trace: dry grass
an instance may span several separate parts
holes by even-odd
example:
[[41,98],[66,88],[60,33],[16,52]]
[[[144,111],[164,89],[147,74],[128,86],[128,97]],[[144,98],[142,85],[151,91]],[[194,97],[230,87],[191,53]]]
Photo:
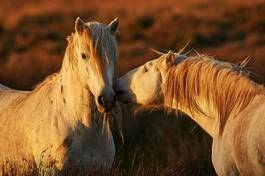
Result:
[[[41,0],[37,1],[29,0],[25,1],[19,0],[14,1],[2,0],[0,4],[0,82],[12,87],[22,89],[30,89],[47,75],[57,71],[60,67],[66,45],[66,36],[70,34],[74,28],[73,24],[76,17],[80,16],[87,20],[95,20],[103,22],[108,22],[118,15],[120,19],[120,30],[118,37],[120,53],[119,68],[120,74],[149,60],[158,57],[148,49],[153,48],[164,51],[181,47],[190,40],[190,48],[194,48],[202,53],[212,55],[217,58],[234,62],[238,62],[249,56],[253,58],[248,67],[253,73],[253,78],[261,83],[265,83],[265,3],[259,0],[245,1],[238,0],[228,1],[195,0],[189,1],[172,0],[164,1],[157,0],[149,1],[124,1],[120,0],[110,1],[93,1],[78,0],[74,1],[66,0],[47,1]],[[167,117],[163,112],[142,113],[136,117],[126,116],[124,120],[125,140],[125,145],[118,150],[113,168],[110,175],[214,175],[210,157],[211,149],[211,139],[198,127],[194,128],[195,124],[188,119],[181,117]],[[35,175],[40,174],[36,171]]]
[[[105,176],[145,176],[149,175],[156,176],[160,175],[167,176],[206,175],[215,175],[211,162],[210,156],[211,152],[211,140],[203,131],[187,118],[182,116],[178,117],[171,115],[165,118],[165,112],[155,112],[150,113],[146,112],[138,115],[136,118],[128,117],[124,123],[125,131],[125,145],[117,147],[117,153],[115,161],[110,172],[100,171],[96,172],[92,170],[89,173],[90,176],[96,176],[100,175]],[[34,168],[31,172],[23,175],[50,176],[53,172],[50,170],[38,169]],[[12,167],[7,176],[21,175],[21,168]],[[69,170],[63,175],[72,176],[81,176],[83,172],[78,170],[76,171]],[[128,113],[128,107],[122,108]]]

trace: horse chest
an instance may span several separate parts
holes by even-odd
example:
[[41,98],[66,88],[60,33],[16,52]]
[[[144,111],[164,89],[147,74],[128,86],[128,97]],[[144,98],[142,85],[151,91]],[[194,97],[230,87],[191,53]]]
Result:
[[254,116],[256,115],[248,116],[246,115],[241,117],[232,118],[228,120],[223,134],[221,138],[215,137],[213,141],[212,157],[213,163],[218,175],[263,175],[265,169],[264,168],[263,150],[261,146],[262,146],[262,138],[259,136],[262,136],[264,130],[259,130],[264,128],[264,121],[260,118]]
[[222,141],[219,141],[214,139],[213,141],[212,152],[212,161],[217,174],[220,175],[239,175],[239,174],[235,165],[232,159],[231,155],[231,151],[227,144],[222,143]]
[[[56,150],[57,156],[57,161],[61,161],[57,165],[58,168],[63,169],[74,166],[80,168],[83,170],[94,168],[92,169],[103,168],[109,169],[110,168],[114,159],[115,152],[115,148],[112,136],[111,134],[108,136],[104,134],[100,130],[93,128],[89,129],[89,128],[78,128],[70,134],[65,137],[63,141]],[[58,156],[59,153],[62,156]]]

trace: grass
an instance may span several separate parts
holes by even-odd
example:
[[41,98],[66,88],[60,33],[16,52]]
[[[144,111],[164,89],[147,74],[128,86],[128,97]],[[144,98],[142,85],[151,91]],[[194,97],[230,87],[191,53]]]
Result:
[[[61,64],[66,44],[65,38],[74,30],[74,19],[79,16],[88,21],[95,20],[106,23],[118,16],[120,20],[120,31],[117,37],[119,44],[120,55],[118,67],[120,75],[137,66],[157,56],[148,49],[152,48],[162,51],[175,50],[184,46],[186,42],[190,40],[190,48],[194,48],[202,53],[211,55],[219,59],[237,63],[249,56],[253,59],[248,66],[253,73],[253,78],[260,83],[265,83],[265,38],[264,31],[265,3],[258,0],[246,1],[237,0],[227,1],[193,0],[186,2],[178,0],[159,1],[161,0],[145,1],[138,0],[132,1],[123,1],[119,0],[111,1],[79,0],[78,2],[67,0],[46,1],[42,0],[38,1],[5,1],[0,1],[0,82],[14,88],[29,90],[48,75],[60,69]],[[125,144],[118,149],[111,173],[100,173],[108,175],[215,175],[211,162],[211,138],[188,118],[169,116],[162,112],[141,113],[136,116],[127,115],[131,108],[125,107],[126,113],[123,124],[125,137]],[[46,175],[45,171],[35,169],[32,175]]]
[[[122,147],[117,145],[117,152],[114,164],[110,172],[100,171],[96,172],[92,170],[90,171],[89,175],[107,175],[118,176],[122,175],[127,176],[166,175],[164,176],[173,175],[177,176],[192,175],[215,175],[215,173],[211,163],[211,139],[197,126],[190,120],[183,116],[178,117],[171,115],[165,118],[165,112],[161,111],[151,113],[147,112],[139,114],[135,117],[126,117],[124,124],[125,143]],[[47,176],[52,174],[51,170],[41,168],[35,168],[27,175]],[[13,167],[11,173],[10,169],[7,176],[20,175],[22,169]],[[65,175],[83,175],[81,171],[76,171],[68,170]],[[127,106],[122,109],[127,109],[126,111],[129,111]],[[127,128],[130,124],[131,128]]]

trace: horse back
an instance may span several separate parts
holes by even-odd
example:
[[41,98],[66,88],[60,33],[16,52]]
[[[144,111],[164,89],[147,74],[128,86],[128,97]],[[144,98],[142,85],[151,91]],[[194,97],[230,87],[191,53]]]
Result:
[[29,92],[27,91],[22,91],[9,88],[1,84],[0,85],[0,113],[7,108],[10,109],[12,104],[13,105],[15,105],[11,107],[14,108],[28,96]]

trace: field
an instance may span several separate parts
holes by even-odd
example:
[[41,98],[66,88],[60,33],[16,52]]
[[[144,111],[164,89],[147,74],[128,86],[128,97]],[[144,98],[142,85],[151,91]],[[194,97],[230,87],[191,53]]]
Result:
[[[189,41],[188,49],[193,49],[201,53],[213,56],[217,59],[238,63],[248,57],[252,58],[247,67],[252,73],[252,78],[261,84],[265,84],[265,3],[261,0],[244,1],[240,0],[226,1],[196,0],[187,1],[173,0],[162,1],[158,0],[148,1],[127,1],[117,0],[111,1],[59,0],[53,1],[15,0],[1,0],[0,5],[0,82],[13,88],[30,90],[48,75],[59,70],[67,43],[66,37],[74,31],[74,21],[78,15],[86,21],[98,21],[107,23],[118,16],[120,21],[120,28],[117,36],[120,54],[118,69],[120,75],[150,59],[154,59],[158,56],[149,49],[153,48],[160,51],[178,50]],[[172,115],[168,115],[164,112],[145,112],[133,115],[133,108],[124,105],[124,112],[132,111],[131,115],[125,116],[123,121],[125,137],[125,144],[119,147],[111,175],[215,175],[211,162],[211,138],[190,120],[184,117],[176,117]]]

